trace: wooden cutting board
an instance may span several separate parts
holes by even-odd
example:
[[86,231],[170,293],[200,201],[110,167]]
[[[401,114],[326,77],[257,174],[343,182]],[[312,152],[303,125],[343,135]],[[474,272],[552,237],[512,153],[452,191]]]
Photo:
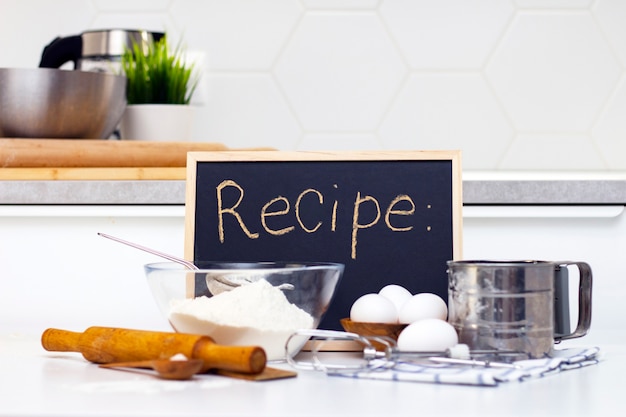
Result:
[[[114,140],[50,139],[0,138],[0,180],[184,180],[187,152],[194,151],[220,151],[233,150],[220,143],[198,142],[169,142]],[[252,148],[244,150],[269,150],[272,148]]]
[[105,167],[95,167],[57,168],[50,167],[48,168],[0,168],[0,180],[11,180],[15,181],[30,180],[144,180],[186,180],[186,167],[119,167],[115,168]]

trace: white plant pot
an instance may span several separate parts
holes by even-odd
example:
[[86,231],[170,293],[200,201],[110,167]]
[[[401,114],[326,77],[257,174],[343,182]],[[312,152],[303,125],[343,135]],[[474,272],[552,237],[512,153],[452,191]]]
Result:
[[194,107],[187,105],[153,104],[138,104],[136,105],[128,105],[120,122],[120,133],[121,139],[128,140],[169,141],[175,142],[184,141],[189,141],[191,137],[194,114]]

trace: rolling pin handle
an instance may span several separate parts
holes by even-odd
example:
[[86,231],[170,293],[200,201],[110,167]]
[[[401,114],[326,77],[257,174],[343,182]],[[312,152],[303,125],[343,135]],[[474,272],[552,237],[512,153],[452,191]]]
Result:
[[42,333],[41,341],[43,348],[49,351],[55,351],[72,352],[76,351],[76,347],[80,342],[82,333],[75,332],[59,329],[49,328]]

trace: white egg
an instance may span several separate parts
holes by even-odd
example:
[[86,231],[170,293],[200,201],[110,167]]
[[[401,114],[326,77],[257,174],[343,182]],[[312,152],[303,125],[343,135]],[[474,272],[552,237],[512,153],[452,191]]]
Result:
[[359,297],[353,304],[350,311],[350,320],[357,322],[384,323],[397,323],[398,314],[394,304],[388,299],[377,293],[370,293]]
[[446,303],[442,298],[435,294],[429,293],[420,293],[414,295],[404,303],[398,314],[398,322],[404,324],[409,324],[421,320],[431,318],[446,320],[448,312]]
[[399,314],[399,312],[406,301],[412,297],[411,292],[405,288],[399,285],[394,284],[390,284],[382,288],[378,293],[393,302]]
[[432,351],[441,352],[458,344],[458,336],[456,331],[453,326],[443,320],[437,319],[423,319],[407,326],[398,337],[397,344],[399,351],[412,351],[419,352]]

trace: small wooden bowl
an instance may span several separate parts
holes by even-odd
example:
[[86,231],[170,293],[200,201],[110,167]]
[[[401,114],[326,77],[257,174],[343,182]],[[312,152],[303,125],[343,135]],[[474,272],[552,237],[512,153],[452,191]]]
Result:
[[[340,322],[345,331],[358,334],[362,336],[385,336],[397,341],[399,335],[406,326],[407,328],[407,324],[372,323],[364,322],[355,322],[348,318],[342,318]],[[373,341],[373,345],[379,350],[385,347],[381,344]]]

